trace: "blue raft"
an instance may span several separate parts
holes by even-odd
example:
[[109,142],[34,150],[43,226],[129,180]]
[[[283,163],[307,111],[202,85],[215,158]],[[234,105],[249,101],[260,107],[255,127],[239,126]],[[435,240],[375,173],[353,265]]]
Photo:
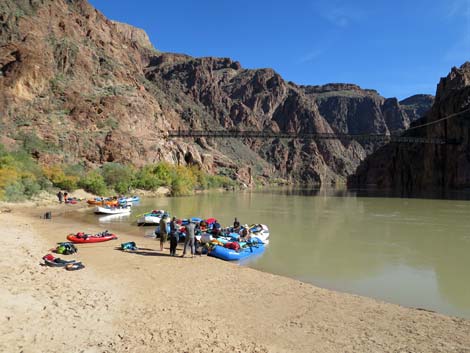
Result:
[[223,247],[223,246],[217,245],[207,254],[209,255],[227,261],[235,261],[245,259],[249,257],[261,254],[264,252],[265,248],[264,244],[255,244],[257,245],[248,246],[237,251],[235,250]]
[[135,196],[131,197],[127,197],[119,198],[118,200],[120,204],[129,203],[136,203],[140,202],[140,197],[138,196]]

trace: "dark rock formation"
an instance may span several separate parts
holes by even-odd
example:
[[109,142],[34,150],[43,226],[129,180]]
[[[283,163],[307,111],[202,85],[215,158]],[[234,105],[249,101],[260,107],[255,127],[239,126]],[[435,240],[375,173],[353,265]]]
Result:
[[[438,137],[461,142],[460,144],[439,145],[407,144],[398,145],[390,144],[385,146],[367,158],[358,169],[355,175],[349,178],[349,185],[368,185],[373,184],[381,188],[393,189],[405,194],[412,194],[426,190],[437,191],[466,187],[470,187],[470,154],[469,143],[470,112],[466,112],[470,107],[470,63],[467,62],[459,68],[454,67],[448,76],[441,79],[437,89],[436,99],[432,108],[424,117],[413,124],[414,128],[405,133],[412,136]],[[406,103],[414,104],[415,97],[411,97]],[[424,124],[428,124],[421,128],[415,128]],[[418,100],[424,99],[419,95]]]

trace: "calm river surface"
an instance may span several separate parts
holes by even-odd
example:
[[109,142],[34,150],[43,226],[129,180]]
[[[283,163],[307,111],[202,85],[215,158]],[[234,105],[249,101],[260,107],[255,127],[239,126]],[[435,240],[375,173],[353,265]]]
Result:
[[213,193],[187,197],[146,199],[134,207],[130,217],[111,220],[88,213],[73,215],[89,222],[102,223],[103,227],[115,231],[125,231],[141,237],[152,233],[153,227],[136,227],[135,216],[154,208],[162,208],[181,218],[196,216],[204,218],[216,217],[223,226],[231,224],[235,215],[242,224],[261,223],[269,225],[271,234],[270,243],[264,255],[246,264],[253,268],[298,279],[321,287],[363,295],[406,306],[424,308],[451,315],[470,318],[470,201],[459,200],[412,199],[377,197],[359,197],[355,192],[270,190],[257,192],[231,193]]

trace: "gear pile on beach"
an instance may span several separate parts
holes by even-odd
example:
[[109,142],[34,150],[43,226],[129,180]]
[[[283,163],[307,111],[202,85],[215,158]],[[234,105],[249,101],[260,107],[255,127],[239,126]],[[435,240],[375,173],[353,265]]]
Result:
[[[105,231],[95,234],[87,234],[83,232],[79,232],[75,234],[70,234],[67,236],[68,242],[62,242],[58,243],[56,248],[50,249],[51,252],[63,255],[69,255],[77,253],[79,249],[73,244],[93,243],[102,242],[117,239],[117,236],[105,230]],[[72,260],[64,260],[49,253],[42,257],[44,261],[43,265],[51,267],[62,267],[69,271],[79,270],[85,267],[80,261]]]
[[[164,244],[170,240],[170,256],[176,256],[177,245],[180,241],[184,243],[181,257],[185,257],[188,251],[188,256],[206,255],[229,261],[241,260],[262,254],[269,241],[269,228],[263,224],[241,225],[236,217],[232,226],[223,228],[215,218],[204,219],[197,217],[182,219],[170,218],[169,213],[164,210],[153,210],[138,216],[137,226],[157,225],[154,234],[160,241],[160,251],[163,251]],[[67,235],[68,242],[60,242],[56,248],[50,250],[57,254],[66,255],[75,254],[78,250],[74,244],[97,243],[117,239],[115,234],[106,230],[96,234],[90,234],[83,232]],[[74,260],[64,260],[51,254],[47,254],[43,257],[44,265],[52,267],[62,267],[68,270],[77,270],[85,267],[81,262]],[[129,252],[141,251],[135,242],[125,242],[117,249]],[[109,208],[115,208],[115,205],[105,204],[110,201],[103,198],[97,198],[93,201],[99,202]],[[129,203],[137,202],[138,198],[134,197],[124,200]]]
[[[233,226],[222,228],[219,222],[214,218],[202,219],[198,217],[194,217],[187,219],[170,219],[169,214],[162,210],[154,210],[149,213],[145,214],[144,217],[154,217],[153,222],[158,222],[155,232],[156,237],[160,239],[161,244],[165,243],[169,236],[170,242],[170,253],[172,256],[176,255],[176,249],[175,242],[184,242],[182,257],[184,257],[189,248],[191,252],[191,256],[205,254],[228,261],[233,261],[240,260],[257,255],[262,254],[265,249],[265,245],[269,243],[269,230],[267,226],[262,224],[244,225],[240,225],[239,221],[235,218]],[[138,224],[142,224],[142,217],[138,220]]]

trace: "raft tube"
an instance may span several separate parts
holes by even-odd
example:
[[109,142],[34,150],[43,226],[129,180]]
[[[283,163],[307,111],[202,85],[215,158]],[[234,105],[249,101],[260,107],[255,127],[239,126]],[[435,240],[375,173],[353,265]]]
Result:
[[242,249],[238,252],[232,249],[229,249],[219,245],[216,245],[207,255],[215,257],[227,261],[236,261],[248,258],[249,257],[263,253],[266,247],[262,244],[257,244],[259,245],[249,246]]
[[94,243],[107,241],[115,239],[117,239],[117,237],[115,234],[111,234],[104,236],[90,235],[87,237],[82,236],[78,236],[74,234],[71,234],[67,236],[68,240],[74,243]]

